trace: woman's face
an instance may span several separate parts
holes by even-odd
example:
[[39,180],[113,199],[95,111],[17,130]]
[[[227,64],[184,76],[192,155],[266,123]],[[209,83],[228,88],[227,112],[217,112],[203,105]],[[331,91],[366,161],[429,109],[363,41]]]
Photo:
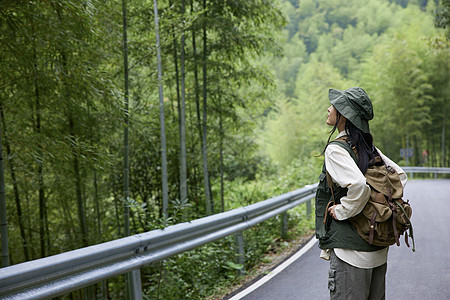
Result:
[[[337,112],[336,108],[332,105],[327,109],[328,113],[327,117],[326,124],[330,126],[334,126],[336,124],[337,120]],[[345,117],[341,115],[340,117],[339,124],[337,124],[337,128],[339,132],[343,130],[345,126],[346,119]]]
[[337,118],[337,112],[336,108],[332,105],[327,109],[328,113],[327,117],[326,124],[330,126],[334,126],[336,124]]

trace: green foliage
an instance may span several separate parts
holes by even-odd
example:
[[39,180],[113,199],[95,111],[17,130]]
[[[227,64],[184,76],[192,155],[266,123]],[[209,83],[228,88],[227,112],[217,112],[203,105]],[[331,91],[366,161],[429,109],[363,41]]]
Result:
[[[430,150],[428,165],[447,166],[450,151],[449,94],[448,0],[436,5],[435,1],[334,0],[276,1],[255,0],[223,1],[188,1],[168,0],[159,0],[169,190],[169,219],[164,221],[161,205],[161,155],[153,1],[128,1],[130,176],[130,199],[123,200],[123,95],[122,10],[120,1],[2,1],[0,18],[2,57],[0,64],[0,123],[5,161],[6,194],[10,245],[12,264],[122,237],[124,228],[123,207],[130,207],[132,234],[206,216],[201,149],[202,97],[206,94],[208,164],[214,210],[218,213],[223,192],[225,210],[241,207],[297,189],[316,181],[322,162],[321,153],[328,137],[325,121],[329,104],[327,97],[328,88],[344,89],[358,84],[367,90],[374,103],[375,118],[370,125],[377,145],[394,160],[399,160],[399,148],[415,147],[414,164],[425,163],[419,155],[425,148]],[[234,238],[230,237],[169,259],[160,265],[151,266],[143,271],[148,298],[202,298],[212,294],[218,286],[225,286],[239,278],[238,272],[250,270],[285,241],[280,240],[280,219],[276,217],[244,233],[246,260],[244,267],[237,262]],[[179,137],[181,32],[185,34],[186,131],[188,198],[179,200],[180,139]],[[290,237],[308,233],[313,226],[313,218],[307,219],[305,204],[289,212]],[[109,281],[109,294],[114,298],[122,298],[124,282],[118,278]]]
[[329,104],[323,100],[327,95],[328,88],[347,85],[337,70],[329,65],[318,61],[314,57],[306,64],[302,65],[298,72],[296,83],[296,97],[289,100],[280,100],[276,109],[272,111],[265,125],[261,143],[266,152],[271,158],[275,162],[281,166],[285,166],[291,163],[294,159],[306,157],[320,154],[326,140],[326,129],[325,121]]
[[[161,204],[161,163],[158,110],[153,1],[128,2],[129,91],[130,195],[126,200],[123,196],[123,96],[122,9],[120,1],[91,1],[65,1],[3,1],[0,16],[2,56],[1,64],[0,95],[2,142],[8,149],[5,168],[7,177],[8,219],[12,247],[22,251],[10,251],[13,264],[121,237],[124,232],[123,207],[130,208],[131,233],[137,233],[205,216],[199,125],[202,121],[200,95],[203,87],[207,98],[208,134],[207,142],[211,177],[214,187],[216,212],[220,189],[220,174],[224,174],[225,181],[254,179],[263,159],[256,155],[258,150],[253,132],[260,116],[273,102],[271,94],[275,89],[273,78],[268,70],[260,61],[260,57],[269,53],[279,54],[281,50],[273,35],[286,23],[276,1],[205,1],[185,1],[186,7],[183,11],[181,1],[159,1],[164,90],[165,99],[170,219],[163,220]],[[186,280],[186,285],[200,286],[192,295],[205,295],[221,275],[233,279],[239,266],[234,259],[234,249],[229,255],[218,246],[206,246],[205,265],[186,265],[199,274],[198,283]],[[179,201],[179,69],[181,31],[185,33],[186,85],[186,130],[189,196]],[[110,286],[110,295],[122,295],[123,281],[112,279]],[[261,195],[251,201],[262,201],[267,195]],[[237,202],[226,206],[243,206],[244,202]],[[169,264],[168,273],[177,267]],[[190,273],[186,268],[183,278]]]
[[[183,253],[166,260],[143,269],[143,284],[145,288],[144,298],[152,299],[158,298],[163,299],[205,299],[220,289],[225,289],[241,277],[240,272],[250,272],[253,267],[261,263],[265,256],[284,246],[284,242],[279,238],[281,225],[280,217],[275,217],[260,224],[244,232],[245,264],[237,264],[237,247],[233,235],[188,252]],[[292,209],[289,213],[289,219],[290,237],[296,237],[309,233],[314,225],[314,218],[307,219],[305,205]]]
[[[343,89],[358,85],[366,90],[374,103],[375,117],[370,126],[376,144],[388,155],[399,162],[399,148],[414,147],[416,155],[411,163],[416,164],[424,163],[419,155],[425,150],[433,148],[428,164],[441,165],[448,155],[448,125],[442,112],[447,110],[449,78],[448,45],[441,39],[441,31],[434,29],[433,16],[435,1],[414,1],[414,3],[376,0],[348,1],[344,4],[338,1],[300,1],[297,6],[288,0],[283,3],[291,23],[283,40],[287,55],[270,61],[276,71],[281,93],[276,104],[268,115],[259,139],[263,153],[281,166],[289,165],[295,158],[321,153],[327,138],[325,120],[329,103],[327,93],[329,88]],[[445,4],[437,11],[438,20],[445,22]],[[278,69],[288,65],[295,66],[296,70],[286,68],[286,73]],[[294,47],[298,49],[298,53],[290,52]],[[301,45],[306,45],[306,54],[302,49]]]
[[[375,113],[379,117],[374,120],[374,126],[378,131],[378,135],[390,140],[385,144],[391,144],[394,139],[401,140],[407,138],[421,138],[424,133],[423,129],[430,124],[430,105],[434,100],[429,94],[432,88],[425,71],[423,58],[426,51],[425,44],[417,42],[415,33],[414,38],[410,38],[398,35],[393,40],[386,44],[378,46],[374,50],[373,60],[369,60],[362,70],[366,84],[368,92],[375,100]],[[392,133],[392,127],[385,126],[385,124],[402,124]]]
[[213,292],[215,288],[222,286],[230,278],[234,278],[236,271],[234,268],[230,268],[230,262],[234,262],[234,247],[232,238],[228,238],[209,244],[186,253],[181,254],[157,264],[151,267],[147,268],[148,275],[144,275],[143,281],[144,285],[148,287],[144,294],[150,299],[156,299],[158,294],[160,299],[200,299]]

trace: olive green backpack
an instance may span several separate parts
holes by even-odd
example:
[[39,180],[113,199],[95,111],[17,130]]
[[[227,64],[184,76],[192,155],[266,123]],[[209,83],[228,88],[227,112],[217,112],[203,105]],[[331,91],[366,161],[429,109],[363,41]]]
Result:
[[[403,187],[398,174],[392,167],[385,165],[380,156],[376,156],[375,159],[370,161],[368,169],[364,176],[371,189],[371,193],[370,198],[361,213],[349,219],[359,235],[371,245],[382,246],[389,246],[395,244],[400,245],[399,239],[401,235],[405,235],[405,244],[410,247],[408,240],[408,232],[413,244],[412,251],[415,251],[415,246],[411,221],[412,209],[408,201],[403,201]],[[356,149],[351,147],[347,138],[336,139],[337,144],[347,150],[357,163]],[[328,186],[332,187],[334,186],[330,176],[327,171]],[[333,192],[333,203],[334,201],[334,194]]]

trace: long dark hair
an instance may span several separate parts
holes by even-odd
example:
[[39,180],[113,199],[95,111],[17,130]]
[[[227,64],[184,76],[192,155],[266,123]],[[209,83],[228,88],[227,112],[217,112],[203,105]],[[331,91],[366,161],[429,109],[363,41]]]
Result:
[[336,130],[341,118],[342,114],[338,111],[336,109],[336,121],[332,129],[328,132],[329,134],[329,135],[326,146],[323,151],[320,155],[323,155],[325,152],[326,148],[330,142],[330,140],[332,136]]
[[358,128],[351,122],[347,118],[345,128],[352,146],[355,146],[356,150],[358,154],[358,162],[357,164],[362,173],[365,174],[369,166],[369,162],[375,158],[378,154],[373,144],[373,138],[371,134],[364,132]]
[[[354,146],[357,152],[358,160],[357,164],[362,173],[365,174],[368,168],[370,161],[374,159],[378,154],[373,144],[373,138],[370,133],[366,133],[361,130],[355,126],[352,122],[347,119],[345,125],[345,130],[347,134],[352,147]],[[326,148],[330,142],[332,136],[336,130],[341,117],[342,116],[340,112],[336,110],[337,115],[336,122],[333,127],[330,131],[326,146],[323,151],[319,156],[324,155]]]

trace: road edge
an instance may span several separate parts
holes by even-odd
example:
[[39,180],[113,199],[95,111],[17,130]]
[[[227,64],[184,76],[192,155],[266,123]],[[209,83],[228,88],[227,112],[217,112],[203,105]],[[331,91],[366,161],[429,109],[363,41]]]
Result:
[[288,257],[282,262],[276,266],[266,275],[262,277],[257,278],[247,286],[237,290],[223,298],[223,300],[237,300],[241,299],[255,290],[267,282],[278,274],[294,262],[303,255],[317,243],[317,240],[314,235],[308,240],[308,242],[302,245],[298,250]]

